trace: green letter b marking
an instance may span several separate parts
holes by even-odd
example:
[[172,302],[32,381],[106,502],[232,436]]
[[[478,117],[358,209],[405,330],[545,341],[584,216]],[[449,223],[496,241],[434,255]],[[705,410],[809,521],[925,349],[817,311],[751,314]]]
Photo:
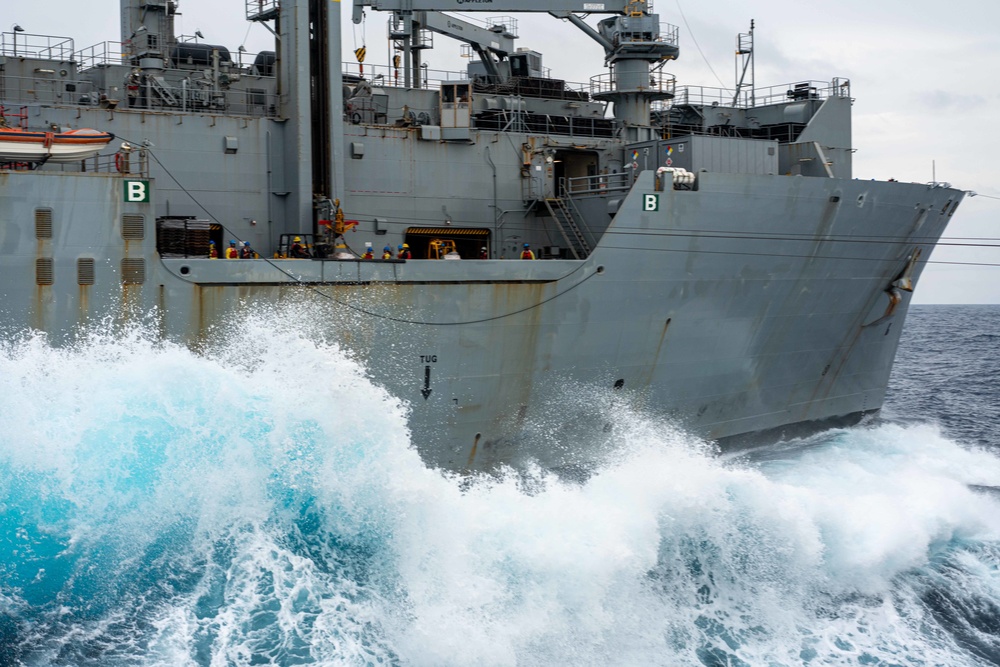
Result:
[[149,202],[149,181],[141,180],[127,180],[124,182],[125,194],[124,198],[126,202]]

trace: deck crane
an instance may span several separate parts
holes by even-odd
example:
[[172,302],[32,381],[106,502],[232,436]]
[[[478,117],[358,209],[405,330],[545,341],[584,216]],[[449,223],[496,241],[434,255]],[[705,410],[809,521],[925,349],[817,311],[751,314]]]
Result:
[[[366,7],[395,13],[399,36],[404,45],[405,86],[420,87],[418,55],[421,46],[413,41],[423,27],[469,43],[479,53],[489,76],[499,76],[493,56],[503,57],[513,48],[495,38],[504,36],[492,30],[481,28],[438,12],[459,9],[464,12],[546,12],[557,18],[570,21],[603,47],[611,73],[591,79],[591,88],[593,96],[614,102],[615,116],[630,126],[649,126],[649,101],[672,97],[674,80],[656,68],[651,72],[650,66],[678,57],[677,28],[669,25],[665,33],[661,31],[658,15],[649,13],[646,0],[611,0],[600,2],[581,0],[547,0],[543,3],[532,0],[457,0],[423,0],[354,0],[353,21],[359,23]],[[597,30],[588,24],[578,14],[611,14],[599,22]]]
[[[411,31],[402,33],[404,40],[422,28],[449,37],[467,44],[477,53],[487,73],[488,78],[493,82],[499,81],[501,77],[495,58],[501,61],[514,51],[514,41],[517,37],[504,26],[499,23],[489,27],[482,27],[461,19],[435,11],[421,11],[412,13]],[[402,12],[394,12],[394,26],[404,27],[408,21]],[[414,63],[414,71],[419,74],[419,63]],[[407,51],[404,46],[404,58]]]

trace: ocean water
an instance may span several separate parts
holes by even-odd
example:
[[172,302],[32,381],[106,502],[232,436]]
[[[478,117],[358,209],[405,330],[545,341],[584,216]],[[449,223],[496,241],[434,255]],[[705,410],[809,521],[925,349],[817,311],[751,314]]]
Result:
[[0,347],[0,665],[90,666],[367,665],[630,665],[703,666],[1000,664],[1000,388],[1000,307],[915,307],[908,322],[884,416],[872,423],[729,457],[652,419],[623,411],[615,417],[616,455],[585,481],[564,481],[537,470],[490,478],[454,478],[426,469],[410,446],[404,406],[367,380],[363,369],[338,349],[263,315],[240,323],[221,345],[197,352],[152,341],[139,329],[123,337],[94,334],[62,349],[30,337]]

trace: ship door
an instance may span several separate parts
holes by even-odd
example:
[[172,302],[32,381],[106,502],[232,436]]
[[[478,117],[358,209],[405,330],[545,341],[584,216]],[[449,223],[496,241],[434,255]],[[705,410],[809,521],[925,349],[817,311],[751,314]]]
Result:
[[471,86],[470,82],[458,83],[450,83],[446,82],[441,84],[440,98],[441,110],[440,108],[441,128],[470,128]]
[[598,170],[598,157],[596,153],[584,151],[566,150],[560,150],[555,153],[553,165],[554,169],[555,189],[556,197],[563,197],[568,189],[570,195],[575,191],[581,191],[587,189],[586,177],[596,175]]

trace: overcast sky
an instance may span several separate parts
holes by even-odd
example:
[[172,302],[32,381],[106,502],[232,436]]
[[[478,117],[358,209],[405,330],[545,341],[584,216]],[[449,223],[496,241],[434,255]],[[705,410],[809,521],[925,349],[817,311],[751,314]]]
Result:
[[[993,0],[840,0],[833,2],[714,0],[710,4],[688,0],[655,0],[661,21],[679,26],[681,56],[665,68],[676,76],[679,86],[733,87],[736,34],[747,31],[751,18],[756,21],[756,80],[758,88],[803,80],[850,79],[854,106],[854,176],[929,183],[934,160],[938,180],[982,195],[966,199],[947,229],[945,243],[977,237],[976,243],[1000,245],[1000,59],[1000,3]],[[28,33],[73,37],[76,49],[119,38],[119,0],[89,0],[84,4],[76,0],[13,3],[5,1],[2,31],[18,23]],[[603,71],[603,51],[570,24],[542,15],[518,15],[519,45],[541,52],[553,76],[583,83]],[[206,41],[235,49],[243,43],[250,52],[273,48],[269,33],[262,26],[245,22],[245,0],[180,0],[177,33],[203,32]],[[1000,303],[1000,268],[931,263],[921,279],[915,295],[917,303]],[[386,15],[370,13],[363,29],[349,23],[350,2],[343,2],[345,60],[363,42],[368,50],[367,64],[387,62],[386,36]],[[1000,264],[1000,248],[942,246],[935,251],[931,261]],[[461,69],[458,45],[439,36],[426,58],[432,69]]]

